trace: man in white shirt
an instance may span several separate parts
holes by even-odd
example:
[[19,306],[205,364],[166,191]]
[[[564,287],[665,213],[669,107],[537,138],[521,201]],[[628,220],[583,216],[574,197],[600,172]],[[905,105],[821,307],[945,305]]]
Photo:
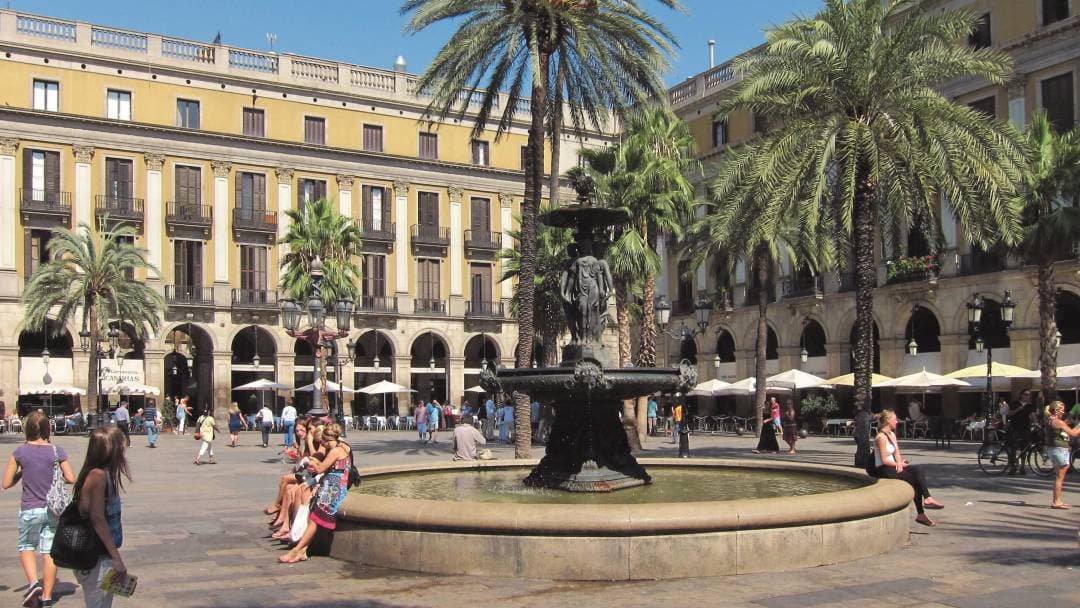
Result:
[[291,447],[294,442],[294,434],[297,412],[293,404],[290,398],[281,412],[281,417],[285,435],[283,444],[287,447]]
[[473,425],[473,419],[471,415],[467,415],[462,418],[461,424],[457,425],[453,430],[453,447],[454,451],[452,460],[456,461],[463,460],[477,460],[479,446],[486,444],[486,439]]
[[122,401],[119,404],[114,413],[115,420],[117,425],[124,434],[127,447],[130,447],[130,414],[128,408],[127,403]]
[[270,433],[273,427],[274,421],[274,416],[273,412],[269,406],[264,405],[257,415],[256,417],[260,424],[262,435],[262,447],[268,447]]

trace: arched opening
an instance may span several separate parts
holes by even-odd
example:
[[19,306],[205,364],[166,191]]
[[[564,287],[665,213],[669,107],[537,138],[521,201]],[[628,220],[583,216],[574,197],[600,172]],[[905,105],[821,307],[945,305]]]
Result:
[[913,338],[919,353],[931,353],[940,352],[940,325],[934,313],[928,309],[920,306],[914,309],[905,328],[904,348],[907,348]]
[[[1000,303],[984,296],[980,325],[980,335],[983,341],[984,348],[995,349],[1011,348],[1011,341],[1005,326],[1002,320]],[[970,336],[969,341],[969,349],[976,350],[976,336]]]
[[[498,367],[499,355],[498,347],[495,341],[485,334],[480,334],[472,337],[466,344],[464,351],[464,389],[473,388],[479,384],[480,374],[485,364],[488,369]],[[462,400],[471,402],[474,408],[478,407],[483,401],[484,393],[468,392],[462,396]]]
[[[880,335],[876,321],[872,321],[873,353],[873,373],[880,373],[880,354],[879,341]],[[850,364],[850,371],[854,371],[854,346],[856,335],[856,327],[858,326],[853,323],[849,338],[849,344],[852,345],[852,350],[849,362]]]
[[803,328],[801,340],[801,348],[805,349],[808,357],[823,357],[827,354],[825,333],[823,327],[815,320],[812,319],[807,321]]
[[[299,391],[295,390],[315,383],[314,364],[314,352],[311,344],[305,340],[296,339],[293,346],[294,364],[294,405],[299,413],[304,413],[313,407],[314,403],[313,399],[314,391]],[[323,362],[332,361],[337,352],[337,341],[330,341],[330,348],[325,349]],[[330,411],[336,411],[336,405],[340,395],[335,391],[328,391],[327,396],[327,403]],[[328,382],[337,382],[335,365],[326,365],[326,378]]]
[[[393,345],[389,336],[377,330],[370,330],[357,338],[354,354],[354,388],[359,389],[383,380],[395,382]],[[368,395],[364,393],[354,393],[353,398],[353,414],[364,415],[384,415],[384,407],[387,414],[397,414],[396,395]]]
[[260,379],[276,381],[276,345],[273,336],[267,330],[254,325],[246,327],[236,334],[231,345],[232,355],[231,376],[232,400],[236,402],[244,414],[253,415],[265,404],[269,404],[272,408],[276,407],[276,391],[265,391],[239,390],[235,388]]
[[411,388],[417,391],[414,398],[426,400],[436,399],[443,403],[448,403],[448,348],[445,342],[438,336],[432,332],[427,332],[418,336],[413,342],[410,348],[410,378]]
[[687,337],[680,340],[679,351],[679,362],[686,360],[692,365],[697,365],[697,347],[695,341],[691,338]]
[[102,392],[112,409],[121,401],[127,402],[129,411],[133,414],[145,405],[145,397],[141,395],[120,395],[112,389],[118,384],[137,385],[145,385],[145,341],[139,338],[134,326],[127,322],[111,321],[108,328],[118,330],[117,349],[110,357],[101,361],[100,370]]
[[[544,367],[544,363],[547,357],[547,351],[543,343],[538,338],[534,342],[532,357],[533,364],[538,367]],[[520,350],[520,344],[515,346],[513,359],[516,363]]]
[[206,330],[194,323],[185,323],[174,327],[164,340],[172,349],[164,356],[165,378],[164,395],[177,399],[186,395],[190,397],[192,412],[199,415],[213,399],[213,351],[212,342]]
[[[35,331],[22,331],[19,336],[19,392],[17,410],[18,416],[23,416],[33,409],[41,408],[50,416],[73,411],[78,398],[70,395],[47,394],[62,387],[73,387],[73,341],[69,332],[57,321],[48,319],[44,330]],[[42,357],[47,346],[49,357],[48,362]]]
[[736,345],[732,334],[726,330],[720,330],[717,341],[717,353],[722,364],[727,363],[736,363]]
[[1067,345],[1080,343],[1080,296],[1068,291],[1058,291],[1056,301],[1056,320],[1057,330],[1061,335],[1061,345]]
[[767,328],[766,353],[766,360],[778,360],[779,357],[778,352],[778,339],[776,333],[771,326]]

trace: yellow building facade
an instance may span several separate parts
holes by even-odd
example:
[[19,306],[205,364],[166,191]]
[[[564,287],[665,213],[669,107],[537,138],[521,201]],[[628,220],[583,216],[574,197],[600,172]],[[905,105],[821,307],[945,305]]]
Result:
[[[1009,289],[1018,305],[1012,331],[994,333],[992,358],[1030,368],[1038,368],[1038,311],[1034,268],[996,251],[982,251],[968,242],[946,206],[941,231],[945,247],[936,253],[937,273],[904,275],[892,268],[899,256],[933,254],[918,234],[904,234],[896,244],[883,237],[878,246],[878,282],[874,302],[877,343],[876,369],[893,377],[925,369],[942,373],[986,362],[986,353],[977,351],[968,332],[965,304],[977,293],[995,310]],[[980,24],[967,43],[996,46],[1012,55],[1015,74],[1006,86],[995,86],[971,78],[945,83],[941,89],[949,97],[1023,128],[1034,112],[1044,108],[1058,128],[1073,128],[1080,113],[1080,2],[1065,0],[942,0],[940,8],[967,8],[980,17]],[[768,373],[797,368],[827,378],[851,372],[851,342],[854,320],[853,276],[832,270],[817,276],[782,259],[780,274],[770,281]],[[753,279],[743,262],[733,274],[714,261],[700,267],[692,278],[680,278],[677,247],[670,247],[658,290],[673,303],[673,323],[694,327],[693,308],[702,291],[715,303],[707,333],[691,341],[660,344],[659,353],[673,361],[688,357],[698,362],[700,377],[731,381],[753,375],[757,313]],[[728,147],[744,142],[764,127],[749,114],[734,115],[727,124],[713,119],[719,102],[740,80],[727,61],[670,89],[669,99],[676,112],[690,125],[709,178],[711,162]],[[1059,261],[1056,275],[1060,290],[1058,320],[1062,337],[1058,364],[1080,363],[1080,269],[1075,258]],[[979,394],[949,393],[928,398],[947,416],[967,415],[977,407]],[[700,409],[707,412],[749,411],[749,401],[701,400]],[[883,393],[881,406],[903,405],[907,398]],[[909,355],[909,345],[914,339],[917,354]]]
[[[282,331],[277,312],[281,247],[276,243],[290,228],[286,211],[325,196],[356,222],[363,236],[363,282],[350,338],[358,346],[339,372],[348,387],[386,378],[459,405],[475,381],[482,361],[510,365],[517,344],[516,326],[508,314],[513,285],[499,280],[503,270],[495,253],[509,245],[523,193],[522,162],[529,116],[527,100],[518,109],[516,122],[502,138],[471,139],[473,101],[464,117],[429,126],[428,98],[413,91],[416,78],[401,67],[385,70],[287,54],[275,54],[0,10],[0,179],[0,379],[7,402],[36,403],[41,397],[16,395],[39,386],[47,372],[53,386],[85,387],[89,359],[77,340],[80,327],[66,326],[59,337],[24,331],[18,300],[28,276],[45,260],[52,231],[86,224],[103,230],[121,220],[139,229],[136,242],[159,272],[136,277],[162,292],[168,304],[160,332],[141,342],[125,327],[119,356],[106,361],[105,385],[122,378],[162,388],[167,395],[189,392],[201,403],[253,399],[232,387],[263,377],[295,386],[311,382],[311,352]],[[580,145],[607,145],[615,128],[566,137],[560,173],[575,163]],[[356,413],[381,413],[384,403],[357,404]],[[40,356],[46,345],[51,356],[46,366]]]

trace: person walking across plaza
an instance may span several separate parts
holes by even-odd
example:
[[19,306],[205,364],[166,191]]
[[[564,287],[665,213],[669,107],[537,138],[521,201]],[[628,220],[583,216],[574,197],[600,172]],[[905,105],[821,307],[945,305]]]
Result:
[[273,428],[274,422],[274,415],[272,410],[269,406],[264,404],[262,408],[256,416],[256,421],[259,423],[262,435],[262,447],[268,447],[270,439],[270,434]]
[[291,398],[288,398],[281,414],[282,424],[284,428],[284,441],[283,445],[287,447],[293,445],[294,441],[297,416],[297,411]]
[[200,434],[201,442],[200,448],[194,461],[194,465],[201,465],[203,456],[208,453],[209,459],[209,464],[216,464],[213,449],[213,442],[217,429],[217,424],[215,419],[212,405],[208,405],[204,413],[197,421],[197,429]]
[[173,433],[185,436],[185,428],[187,417],[191,415],[192,413],[189,396],[185,395],[176,402],[176,412],[177,426]]
[[419,439],[424,443],[428,443],[428,411],[426,406],[422,400],[418,402],[414,411],[414,418],[417,430],[419,435]]
[[91,432],[85,461],[76,481],[73,500],[84,517],[88,517],[105,551],[95,566],[89,570],[75,572],[75,576],[83,591],[86,608],[111,608],[113,594],[101,590],[101,582],[110,570],[120,577],[115,581],[123,585],[127,578],[127,569],[119,550],[123,543],[122,508],[120,492],[123,488],[123,478],[131,479],[125,453],[125,441],[121,432],[115,428],[98,428]]
[[[23,423],[25,442],[14,450],[8,461],[1,484],[4,490],[11,489],[17,482],[22,481],[22,491],[18,521],[18,549],[20,560],[28,585],[22,605],[28,607],[38,605],[53,606],[52,595],[56,580],[57,568],[49,554],[58,523],[58,516],[48,513],[48,496],[55,481],[57,468],[62,478],[61,483],[72,484],[76,479],[64,450],[50,443],[50,420],[40,411],[32,411]],[[43,558],[43,578],[39,581],[35,551]]]
[[453,433],[453,453],[452,460],[456,461],[463,460],[477,460],[479,447],[486,444],[486,440],[482,434],[473,426],[473,419],[471,415],[467,415],[462,418],[461,423],[454,428]]
[[247,429],[247,423],[236,402],[232,402],[229,406],[228,411],[228,424],[230,435],[230,447],[234,448],[238,446],[239,431]]
[[657,426],[658,405],[655,399],[655,396],[650,395],[647,402],[647,406],[646,410],[647,414],[647,435],[652,436],[656,434]]
[[876,467],[877,476],[883,478],[900,479],[911,485],[914,490],[914,502],[917,513],[916,522],[928,526],[936,525],[925,513],[925,508],[941,509],[945,506],[934,499],[930,494],[924,470],[919,465],[912,465],[904,459],[896,436],[897,416],[892,410],[883,410],[878,416],[878,432],[875,438],[874,463]]
[[497,413],[499,428],[499,441],[503,444],[508,444],[511,440],[511,432],[514,422],[514,414],[513,405],[508,402],[501,407]]
[[114,413],[116,424],[125,437],[126,446],[130,448],[130,430],[131,418],[127,402],[121,400]]
[[437,434],[440,426],[441,410],[437,400],[434,400],[426,405],[428,420],[428,434],[429,440],[433,443],[438,443]]
[[483,432],[487,440],[491,440],[494,435],[494,429],[496,425],[496,409],[495,402],[492,396],[489,396],[483,406],[485,416]]
[[1060,401],[1055,401],[1045,408],[1046,426],[1046,445],[1049,458],[1054,468],[1054,483],[1052,496],[1051,509],[1070,509],[1071,506],[1063,502],[1062,497],[1063,486],[1066,475],[1070,467],[1070,440],[1080,436],[1080,424],[1075,428],[1069,426],[1065,418],[1065,404]]
[[675,444],[678,440],[678,435],[684,420],[684,408],[681,403],[677,403],[672,407],[673,429],[671,439],[671,443]]
[[789,447],[788,454],[795,455],[796,453],[795,445],[798,439],[797,417],[793,400],[787,399],[786,408],[783,418],[783,438]]
[[162,423],[162,417],[160,411],[157,407],[156,400],[152,398],[148,398],[143,413],[144,423],[147,435],[148,445],[149,448],[157,448],[156,444]]
[[759,439],[758,443],[751,453],[778,453],[780,448],[777,439],[777,427],[774,423],[771,407],[770,413],[761,421]]

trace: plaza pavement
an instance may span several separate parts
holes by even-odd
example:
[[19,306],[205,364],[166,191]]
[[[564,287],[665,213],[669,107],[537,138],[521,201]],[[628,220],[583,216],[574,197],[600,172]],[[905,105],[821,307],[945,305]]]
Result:
[[[780,573],[683,580],[608,583],[427,576],[354,565],[319,556],[292,566],[274,562],[282,550],[268,535],[261,509],[273,498],[277,476],[285,470],[274,449],[257,447],[258,433],[243,433],[240,448],[232,449],[217,441],[218,466],[193,466],[197,443],[189,436],[162,435],[158,450],[147,449],[145,436],[135,436],[129,455],[134,479],[124,495],[125,563],[141,580],[133,598],[116,600],[114,606],[181,607],[357,607],[378,608],[422,606],[719,606],[767,608],[809,608],[823,606],[950,606],[958,608],[1080,606],[1080,548],[1078,542],[1080,506],[1071,512],[1049,510],[1051,480],[1034,477],[987,478],[976,468],[973,443],[954,442],[950,450],[935,449],[932,441],[906,441],[905,451],[913,462],[929,465],[933,494],[948,507],[932,514],[940,524],[932,529],[914,525],[909,545],[897,552],[856,562]],[[420,445],[414,432],[351,432],[359,466],[449,461],[449,435],[440,444]],[[0,606],[18,606],[25,584],[15,549],[19,486],[0,495],[0,587]],[[848,464],[854,448],[850,438],[813,437],[799,442],[799,460]],[[726,435],[691,438],[694,456],[748,456],[754,438]],[[60,571],[59,606],[82,606],[82,597],[70,571]],[[77,471],[84,457],[86,437],[60,437],[55,442],[68,450]],[[664,439],[649,438],[646,456],[672,456],[676,448]],[[5,463],[21,439],[17,434],[0,436],[0,455]],[[1070,475],[1065,500],[1080,505],[1080,476]],[[512,458],[510,447],[494,447],[497,458]],[[689,569],[697,556],[683,555]],[[789,459],[785,454],[757,457]]]

